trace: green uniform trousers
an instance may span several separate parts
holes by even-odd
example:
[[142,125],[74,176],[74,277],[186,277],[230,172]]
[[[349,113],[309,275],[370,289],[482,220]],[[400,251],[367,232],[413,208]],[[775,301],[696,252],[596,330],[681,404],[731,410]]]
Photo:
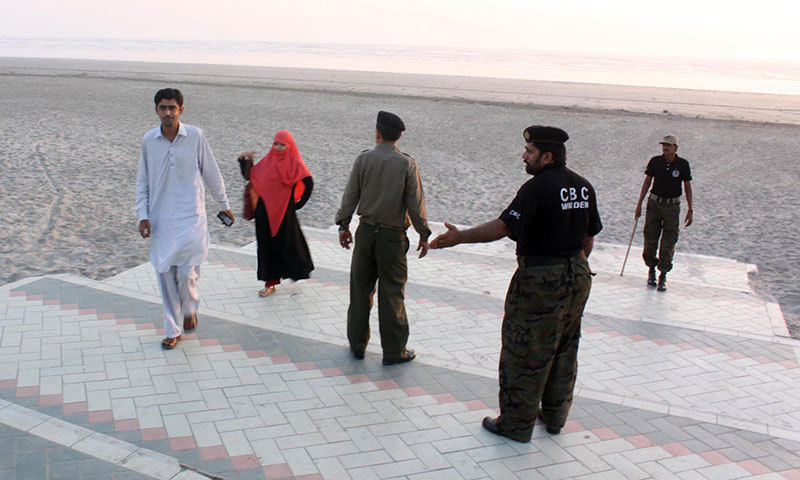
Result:
[[[669,204],[660,202],[652,198],[648,198],[645,218],[643,259],[646,265],[651,268],[657,267],[662,272],[669,272],[673,266],[672,262],[676,244],[678,240],[680,220],[680,203],[673,203]],[[658,249],[658,257],[655,256]]]
[[587,260],[582,252],[559,264],[538,266],[533,262],[526,261],[527,257],[518,257],[519,266],[512,279],[507,293],[502,331],[502,347],[499,366],[499,395],[500,415],[496,422],[502,433],[515,440],[526,442],[530,440],[540,403],[542,415],[549,427],[560,428],[564,425],[571,406],[577,370],[577,357],[583,311],[591,290],[591,275]]
[[379,325],[384,358],[393,360],[399,357],[406,346],[409,333],[409,327],[404,302],[404,289],[407,279],[407,263],[406,254],[410,245],[405,231],[362,222],[357,229],[350,273],[350,302],[347,319],[347,330],[350,347],[353,352],[364,352],[368,343],[370,335],[369,317],[377,282]]

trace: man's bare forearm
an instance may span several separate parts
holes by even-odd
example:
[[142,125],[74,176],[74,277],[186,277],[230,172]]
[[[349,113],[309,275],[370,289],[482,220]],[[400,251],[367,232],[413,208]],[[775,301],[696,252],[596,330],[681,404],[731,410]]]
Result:
[[459,243],[485,243],[495,241],[508,235],[509,231],[505,223],[501,219],[496,219],[469,229],[459,231]]

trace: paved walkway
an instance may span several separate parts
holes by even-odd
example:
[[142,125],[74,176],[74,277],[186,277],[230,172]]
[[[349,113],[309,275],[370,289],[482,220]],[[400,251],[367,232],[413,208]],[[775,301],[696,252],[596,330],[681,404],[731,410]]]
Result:
[[339,249],[335,230],[305,229],[316,265],[312,280],[279,286],[276,295],[258,299],[254,248],[213,247],[201,272],[201,325],[172,351],[161,351],[161,308],[152,267],[147,263],[101,282],[65,275],[26,279],[0,288],[0,443],[11,456],[0,461],[0,478],[321,479],[385,479],[734,478],[800,479],[800,342],[789,337],[778,305],[753,293],[747,284],[756,267],[718,258],[678,254],[667,294],[648,289],[638,251],[632,251],[625,277],[618,276],[625,247],[599,244],[590,261],[597,274],[584,320],[577,394],[568,424],[559,436],[550,436],[539,426],[530,445],[512,442],[483,431],[479,421],[497,409],[497,368],[504,293],[515,265],[511,241],[432,252],[422,261],[410,256],[407,305],[411,326],[409,345],[421,355],[411,364],[383,368],[378,338],[374,338],[365,361],[356,361],[349,355],[345,333],[350,253]]

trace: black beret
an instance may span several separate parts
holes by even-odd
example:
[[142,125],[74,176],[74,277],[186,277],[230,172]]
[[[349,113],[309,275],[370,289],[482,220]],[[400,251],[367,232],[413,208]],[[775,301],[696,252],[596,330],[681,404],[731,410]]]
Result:
[[401,131],[405,131],[405,126],[403,122],[400,117],[392,113],[384,111],[379,111],[377,118],[377,126],[383,126],[393,128]]
[[524,129],[523,136],[527,143],[539,142],[554,143],[565,143],[569,138],[568,134],[563,130],[556,127],[536,125]]

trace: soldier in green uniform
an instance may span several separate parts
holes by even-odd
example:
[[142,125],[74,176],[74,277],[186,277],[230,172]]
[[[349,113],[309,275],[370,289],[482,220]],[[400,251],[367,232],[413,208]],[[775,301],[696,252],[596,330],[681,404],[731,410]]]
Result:
[[[635,211],[635,219],[640,217],[644,198],[652,182],[653,187],[648,198],[645,220],[643,258],[649,269],[647,284],[661,292],[667,291],[666,274],[671,270],[675,246],[678,239],[680,219],[680,198],[682,194],[681,184],[685,187],[688,210],[685,219],[685,226],[691,226],[693,219],[693,199],[691,182],[692,178],[688,160],[677,156],[678,138],[673,135],[667,135],[661,140],[662,155],[651,158],[645,170],[645,177]],[[656,283],[656,266],[661,273]]]
[[483,418],[483,427],[490,432],[521,442],[530,441],[537,414],[551,434],[558,434],[565,423],[571,405],[577,369],[577,357],[582,315],[591,287],[591,274],[587,260],[593,246],[595,236],[602,228],[594,189],[588,181],[566,167],[566,152],[564,144],[568,139],[567,133],[557,127],[531,126],[524,130],[525,150],[522,156],[527,173],[534,176],[521,187],[516,196],[499,218],[466,230],[460,230],[446,222],[448,231],[431,241],[431,248],[444,248],[463,243],[490,242],[507,236],[517,242],[517,269],[510,283],[506,298],[499,369],[499,394],[500,416]]
[[413,158],[397,149],[396,144],[405,129],[404,123],[398,116],[381,110],[378,114],[375,134],[376,148],[361,153],[355,161],[334,222],[339,225],[339,238],[342,248],[349,249],[353,240],[349,225],[356,207],[360,216],[351,263],[350,286],[350,302],[347,319],[348,338],[351,352],[356,359],[363,359],[370,335],[369,316],[377,283],[380,334],[383,352],[383,366],[412,361],[416,355],[414,351],[406,348],[409,330],[404,301],[404,289],[407,278],[407,252],[410,246],[406,231],[412,223],[420,238],[417,249],[420,259],[427,254],[430,231],[426,216],[425,200],[418,167]]

